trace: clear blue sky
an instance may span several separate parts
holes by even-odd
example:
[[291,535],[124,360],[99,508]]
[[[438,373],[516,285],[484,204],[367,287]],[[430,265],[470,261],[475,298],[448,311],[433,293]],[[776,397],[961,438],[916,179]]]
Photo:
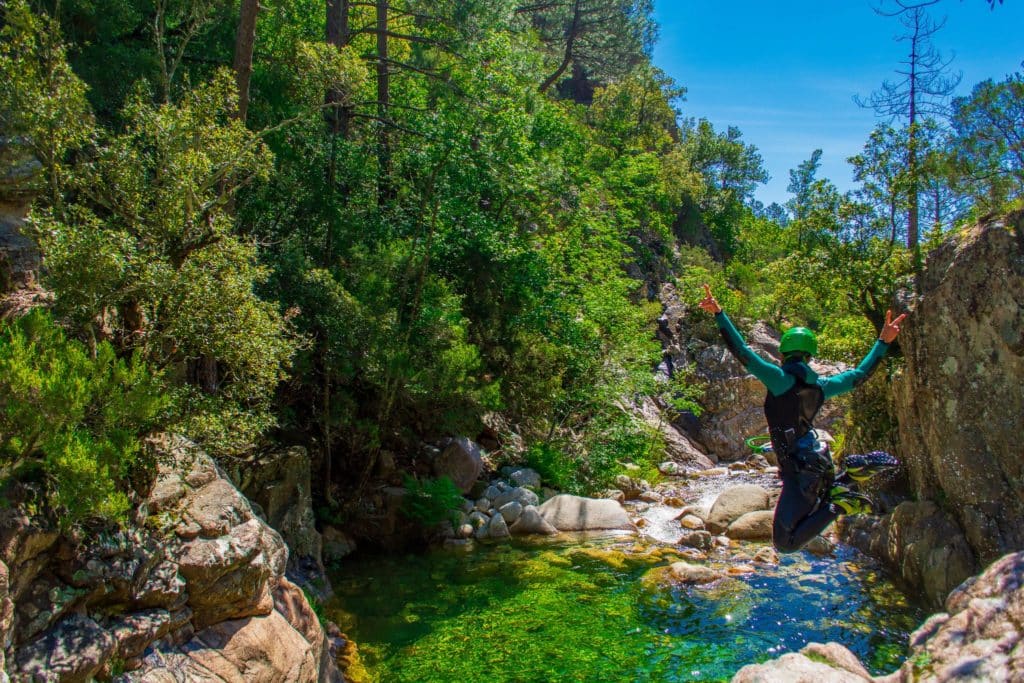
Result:
[[[653,62],[689,91],[680,106],[683,116],[709,119],[718,131],[735,124],[742,132],[744,141],[757,147],[772,178],[755,195],[766,204],[788,200],[789,172],[818,148],[824,150],[819,177],[827,177],[843,191],[854,187],[847,157],[858,153],[878,120],[873,111],[859,108],[852,100],[853,94],[868,95],[886,79],[897,80],[895,70],[906,56],[907,44],[893,39],[904,30],[898,20],[877,15],[870,0],[655,0],[655,16],[661,28]],[[932,39],[944,57],[954,57],[951,68],[964,74],[957,95],[967,95],[975,83],[990,77],[999,80],[1020,69],[1024,54],[1024,0],[1007,0],[992,11],[984,0],[943,0],[930,9],[934,18],[947,17],[946,25]]]

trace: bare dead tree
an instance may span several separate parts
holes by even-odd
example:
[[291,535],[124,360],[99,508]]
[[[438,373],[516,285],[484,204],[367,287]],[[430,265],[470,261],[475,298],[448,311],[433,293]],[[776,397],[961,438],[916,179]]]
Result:
[[919,123],[923,116],[948,116],[948,99],[960,82],[960,74],[951,74],[949,67],[953,59],[944,59],[932,43],[932,38],[945,24],[945,19],[936,22],[927,14],[927,8],[938,3],[940,0],[924,0],[916,2],[905,0],[894,0],[895,9],[889,10],[879,6],[875,11],[884,16],[897,17],[906,31],[895,39],[909,45],[908,55],[896,70],[899,78],[893,81],[884,81],[881,88],[865,98],[855,97],[855,101],[862,107],[874,109],[878,115],[892,122],[901,119],[906,122],[908,131],[907,164],[909,181],[907,247],[915,253],[915,263],[920,264],[919,245],[919,190],[921,182],[921,166],[919,158]]

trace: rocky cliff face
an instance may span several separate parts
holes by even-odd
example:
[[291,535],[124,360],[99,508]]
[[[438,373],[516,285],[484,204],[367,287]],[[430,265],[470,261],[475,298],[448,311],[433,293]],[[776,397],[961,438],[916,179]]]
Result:
[[75,681],[117,677],[122,681],[316,681],[341,680],[332,656],[336,644],[324,631],[301,590],[283,576],[289,553],[280,535],[254,514],[250,505],[209,457],[183,439],[167,438],[158,447],[162,454],[156,483],[137,516],[138,528],[101,536],[93,543],[76,542],[40,526],[15,509],[5,510],[0,518],[0,633],[7,673],[13,681],[48,680]]
[[851,539],[884,558],[911,584],[922,589],[933,603],[939,604],[956,584],[1003,554],[1024,548],[1024,460],[1018,434],[1024,409],[1024,213],[968,229],[929,255],[918,296],[899,339],[907,360],[894,385],[900,449],[915,500],[901,504],[894,513],[868,529],[862,521],[852,526]]

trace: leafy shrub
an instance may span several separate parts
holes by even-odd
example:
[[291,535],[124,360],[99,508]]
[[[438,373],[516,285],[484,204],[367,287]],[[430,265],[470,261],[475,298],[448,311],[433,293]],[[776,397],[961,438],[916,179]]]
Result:
[[550,443],[543,442],[534,444],[526,451],[526,464],[539,473],[543,481],[547,482],[557,490],[572,492],[576,490],[576,465],[574,459],[569,454]]
[[406,517],[427,527],[432,527],[451,517],[452,513],[460,507],[464,500],[459,490],[449,477],[445,476],[435,479],[427,479],[420,481],[408,475],[404,478],[404,485],[408,492],[403,501],[402,512]]
[[619,410],[596,415],[588,424],[585,438],[581,442],[560,444],[549,442],[536,443],[527,451],[526,460],[528,465],[539,472],[543,479],[559,490],[580,495],[590,495],[611,486],[616,475],[625,472],[624,461],[640,466],[641,477],[657,478],[656,464],[663,454],[663,442],[650,428],[631,415]]
[[121,522],[131,506],[125,483],[136,468],[145,466],[139,435],[157,427],[169,416],[172,400],[163,390],[161,375],[136,357],[126,360],[117,358],[112,345],[100,342],[92,355],[82,343],[70,339],[43,312],[35,311],[0,327],[0,482],[14,478],[42,482],[46,502],[64,529],[90,518]]

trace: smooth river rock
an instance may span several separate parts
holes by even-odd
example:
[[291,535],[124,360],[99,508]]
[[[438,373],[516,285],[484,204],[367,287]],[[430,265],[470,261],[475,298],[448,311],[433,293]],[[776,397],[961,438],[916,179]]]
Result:
[[627,513],[617,501],[606,499],[594,499],[565,494],[560,494],[550,499],[539,507],[539,512],[547,522],[560,531],[575,531],[635,529]]

